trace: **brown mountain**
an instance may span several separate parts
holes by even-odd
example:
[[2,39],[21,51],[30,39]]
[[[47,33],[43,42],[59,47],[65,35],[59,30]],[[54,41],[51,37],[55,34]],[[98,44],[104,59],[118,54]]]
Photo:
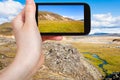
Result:
[[12,34],[12,30],[11,23],[7,22],[6,23],[0,24],[0,35],[11,36]]
[[58,20],[63,21],[75,21],[73,19],[66,17],[64,17],[58,14],[51,12],[43,11],[39,11],[38,14],[38,19],[41,20],[49,20],[54,21],[55,20],[60,21]]

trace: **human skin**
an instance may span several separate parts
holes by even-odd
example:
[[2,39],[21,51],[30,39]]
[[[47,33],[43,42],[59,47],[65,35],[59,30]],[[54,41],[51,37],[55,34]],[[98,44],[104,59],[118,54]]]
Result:
[[42,53],[42,41],[49,40],[60,40],[63,38],[60,36],[41,36],[38,29],[35,18],[35,13],[36,9],[35,5],[34,0],[26,0],[26,5],[24,9],[23,9],[21,13],[20,12],[12,22],[14,35],[16,40],[17,49],[16,56],[14,60],[0,75],[0,80],[29,80],[38,69],[43,63],[44,61],[44,55]]

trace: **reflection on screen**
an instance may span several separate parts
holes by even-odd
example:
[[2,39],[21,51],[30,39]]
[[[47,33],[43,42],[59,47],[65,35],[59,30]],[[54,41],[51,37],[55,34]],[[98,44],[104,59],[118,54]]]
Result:
[[38,24],[39,30],[43,33],[84,33],[84,6],[80,5],[79,6],[77,5],[71,5],[73,6],[69,5],[39,5],[38,8]]

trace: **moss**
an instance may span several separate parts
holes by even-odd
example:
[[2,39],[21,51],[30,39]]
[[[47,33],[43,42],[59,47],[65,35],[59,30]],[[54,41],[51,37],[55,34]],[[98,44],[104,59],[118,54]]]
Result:
[[[103,44],[99,44],[87,43],[77,42],[79,43],[75,42],[73,43],[72,43],[74,47],[75,47],[81,52],[88,52],[96,54],[101,58],[107,61],[109,63],[106,65],[104,65],[104,67],[107,71],[109,75],[110,74],[114,72],[120,72],[120,67],[119,69],[120,65],[120,49],[118,48],[116,48],[114,47],[120,45],[118,44],[108,44],[110,45]],[[93,57],[92,57],[88,54],[82,54],[87,58],[88,58],[90,62],[98,68],[99,71],[103,73],[102,71],[98,66],[98,64],[102,63],[101,62]]]

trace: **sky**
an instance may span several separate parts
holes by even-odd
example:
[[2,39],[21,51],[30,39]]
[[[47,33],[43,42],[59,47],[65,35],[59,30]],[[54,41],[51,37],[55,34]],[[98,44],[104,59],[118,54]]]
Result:
[[[120,33],[120,8],[119,10],[120,4],[120,0],[35,0],[35,2],[81,2],[88,3],[90,5],[91,11],[91,26],[92,28],[90,34],[99,33]],[[4,23],[5,22],[10,22],[23,8],[25,4],[25,0],[0,0],[0,24]]]
[[84,6],[83,5],[77,6],[79,5],[75,6],[63,5],[65,6],[61,5],[63,6],[57,5],[52,6],[51,4],[51,6],[45,5],[40,5],[38,9],[40,10],[38,11],[46,11],[55,13],[65,17],[71,18],[76,20],[80,20],[84,19]]

